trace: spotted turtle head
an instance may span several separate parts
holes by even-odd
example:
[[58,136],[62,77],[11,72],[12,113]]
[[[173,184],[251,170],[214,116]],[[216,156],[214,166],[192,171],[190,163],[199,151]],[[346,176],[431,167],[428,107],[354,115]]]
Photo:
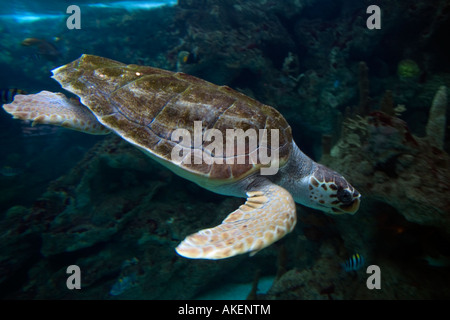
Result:
[[359,208],[361,195],[353,186],[349,184],[343,176],[336,172],[322,165],[317,164],[317,167],[309,177],[308,193],[308,206],[333,214],[342,214],[346,213],[351,214],[355,214]]

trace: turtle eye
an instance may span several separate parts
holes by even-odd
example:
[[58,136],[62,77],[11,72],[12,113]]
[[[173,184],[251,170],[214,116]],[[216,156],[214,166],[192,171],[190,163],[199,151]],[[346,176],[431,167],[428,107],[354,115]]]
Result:
[[338,200],[340,201],[345,205],[351,204],[353,200],[352,194],[347,190],[342,188],[338,188],[337,195]]

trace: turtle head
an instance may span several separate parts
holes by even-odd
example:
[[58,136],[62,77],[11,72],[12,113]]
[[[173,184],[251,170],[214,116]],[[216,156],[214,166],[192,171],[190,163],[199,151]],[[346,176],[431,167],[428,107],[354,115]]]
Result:
[[333,214],[342,214],[346,213],[351,214],[355,214],[359,208],[361,195],[353,186],[349,184],[343,176],[336,172],[318,163],[317,166],[310,176],[307,177],[308,191],[307,203],[304,205]]

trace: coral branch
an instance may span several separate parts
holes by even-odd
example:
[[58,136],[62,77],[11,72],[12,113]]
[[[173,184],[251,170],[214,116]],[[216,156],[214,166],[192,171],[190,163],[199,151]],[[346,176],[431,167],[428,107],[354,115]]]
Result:
[[430,110],[429,117],[426,128],[426,135],[429,143],[433,146],[442,150],[444,145],[445,133],[446,118],[447,98],[447,89],[445,86],[441,86],[435,95]]

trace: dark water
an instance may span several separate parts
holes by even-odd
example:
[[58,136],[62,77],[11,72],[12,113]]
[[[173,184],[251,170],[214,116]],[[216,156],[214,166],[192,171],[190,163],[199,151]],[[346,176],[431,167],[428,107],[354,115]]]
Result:
[[[448,40],[450,5],[447,1],[377,1],[382,15],[371,20],[368,1],[181,0],[177,1],[15,1],[10,7],[3,4],[0,19],[0,86],[3,104],[9,103],[11,90],[66,92],[51,77],[51,70],[79,58],[83,54],[92,54],[123,62],[188,73],[219,85],[227,85],[279,110],[290,124],[294,140],[304,153],[344,175],[362,194],[361,208],[354,216],[332,216],[297,204],[297,225],[292,233],[252,257],[245,254],[223,260],[190,260],[177,255],[174,249],[188,234],[217,225],[244,200],[212,193],[170,172],[116,136],[93,136],[49,125],[34,125],[14,119],[0,109],[0,297],[4,299],[192,299],[196,298],[321,299],[449,299],[450,267],[450,174],[446,90],[450,85],[450,66]],[[78,265],[81,271],[81,290],[70,290],[66,285],[69,265]],[[66,8],[74,3],[80,7],[80,29],[68,29]],[[366,285],[368,265],[379,266],[381,289],[369,289]],[[340,265],[357,252],[364,257],[364,264],[347,273]],[[251,283],[260,276],[260,290],[251,294]],[[220,293],[223,286],[232,284],[231,294]],[[380,27],[368,29],[368,19]]]

